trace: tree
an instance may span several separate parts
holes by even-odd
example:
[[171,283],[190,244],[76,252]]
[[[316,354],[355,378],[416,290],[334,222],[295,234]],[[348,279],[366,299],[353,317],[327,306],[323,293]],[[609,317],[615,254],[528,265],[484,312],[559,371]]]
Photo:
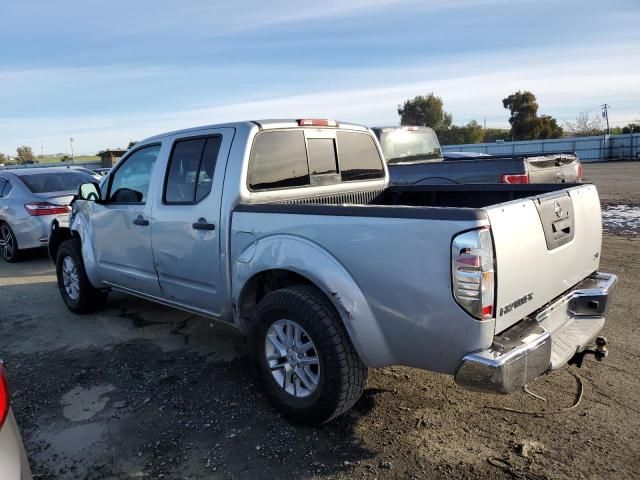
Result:
[[483,143],[492,143],[498,140],[504,140],[509,139],[510,135],[510,131],[507,129],[488,128],[484,130]]
[[571,122],[570,121],[564,122],[566,131],[573,136],[588,136],[599,135],[603,133],[603,124],[602,117],[598,114],[591,115],[589,111],[586,111],[579,114],[575,121]]
[[563,136],[564,132],[561,126],[559,126],[555,118],[545,115],[538,118],[537,124],[537,128],[533,131],[536,139],[550,139],[559,138]]
[[127,150],[130,149],[137,144],[137,142],[132,140],[128,143]]
[[481,143],[483,139],[484,134],[482,126],[476,120],[470,120],[466,125],[462,126],[453,125],[449,128],[445,129],[445,128],[436,130],[439,139],[441,144],[446,145],[464,144]]
[[636,122],[629,123],[629,124],[623,127],[622,126],[621,133],[623,134],[636,133],[640,133],[640,121],[636,121]]
[[435,96],[432,92],[425,96],[421,95],[405,101],[403,105],[399,105],[397,111],[401,118],[401,125],[427,126],[436,129],[446,129],[450,127],[452,123],[452,118],[451,114],[443,110],[443,103],[442,98]]
[[18,163],[22,164],[33,163],[35,158],[31,147],[25,146],[21,146],[16,149]]
[[519,91],[510,95],[502,100],[504,109],[510,109],[511,115],[509,121],[511,125],[511,137],[515,140],[526,140],[550,138],[557,138],[563,135],[563,131],[555,119],[549,116],[545,116],[539,117],[537,113],[539,108],[535,95],[531,92],[527,91]]
[[0,164],[5,164],[7,160],[7,159],[6,155],[0,152]]

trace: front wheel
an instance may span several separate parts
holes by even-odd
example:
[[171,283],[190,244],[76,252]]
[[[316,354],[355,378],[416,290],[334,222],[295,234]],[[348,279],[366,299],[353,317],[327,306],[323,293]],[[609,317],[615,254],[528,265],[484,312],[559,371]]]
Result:
[[59,289],[64,302],[71,311],[78,314],[82,314],[92,312],[104,305],[107,299],[108,292],[97,289],[91,284],[86,274],[81,254],[81,245],[80,240],[74,238],[66,241],[61,244],[58,250],[56,265],[56,270]]
[[278,409],[292,420],[315,424],[327,422],[350,409],[362,395],[367,376],[367,369],[355,350],[333,305],[319,290],[308,286],[293,286],[271,292],[262,299],[254,312],[249,341],[261,378],[265,382],[267,394]]

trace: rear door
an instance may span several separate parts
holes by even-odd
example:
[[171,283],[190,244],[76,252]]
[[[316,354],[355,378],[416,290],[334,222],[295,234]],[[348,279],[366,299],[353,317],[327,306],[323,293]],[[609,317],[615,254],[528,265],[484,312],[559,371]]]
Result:
[[497,282],[496,299],[496,332],[502,331],[561,294],[598,269],[602,235],[600,205],[596,188],[592,185],[585,185],[497,205],[486,208],[490,221],[495,249]]
[[234,133],[234,128],[219,128],[200,132],[196,135],[174,137],[164,176],[163,188],[158,190],[153,213],[151,232],[154,258],[164,298],[215,316],[220,313],[223,305],[221,286],[221,268],[219,226],[223,183],[226,164]]

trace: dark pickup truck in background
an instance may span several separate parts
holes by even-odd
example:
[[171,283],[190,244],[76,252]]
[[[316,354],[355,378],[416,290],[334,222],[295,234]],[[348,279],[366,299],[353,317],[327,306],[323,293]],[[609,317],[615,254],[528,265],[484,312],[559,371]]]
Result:
[[565,152],[537,154],[493,155],[476,154],[472,152],[459,152],[443,155],[435,132],[429,127],[404,126],[400,127],[377,127],[372,129],[380,142],[388,166],[391,185],[461,184],[474,183],[577,183],[582,181],[582,166],[577,156],[573,153]]

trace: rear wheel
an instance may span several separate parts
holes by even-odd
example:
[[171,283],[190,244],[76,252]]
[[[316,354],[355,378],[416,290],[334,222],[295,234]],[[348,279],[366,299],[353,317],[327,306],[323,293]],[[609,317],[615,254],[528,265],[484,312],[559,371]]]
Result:
[[19,258],[19,253],[17,241],[15,236],[8,224],[2,223],[0,226],[0,256],[6,261],[10,263],[16,262]]
[[361,396],[367,377],[367,369],[356,352],[333,305],[322,292],[310,286],[292,286],[269,293],[259,303],[254,314],[249,340],[252,352],[256,360],[259,374],[266,384],[267,394],[278,409],[291,419],[307,423],[325,423],[349,410]]
[[86,274],[81,254],[81,245],[80,240],[74,238],[66,241],[61,244],[58,250],[56,265],[56,270],[59,289],[62,297],[66,305],[72,312],[80,314],[92,312],[103,306],[107,299],[108,294],[106,291],[97,289],[91,284]]

